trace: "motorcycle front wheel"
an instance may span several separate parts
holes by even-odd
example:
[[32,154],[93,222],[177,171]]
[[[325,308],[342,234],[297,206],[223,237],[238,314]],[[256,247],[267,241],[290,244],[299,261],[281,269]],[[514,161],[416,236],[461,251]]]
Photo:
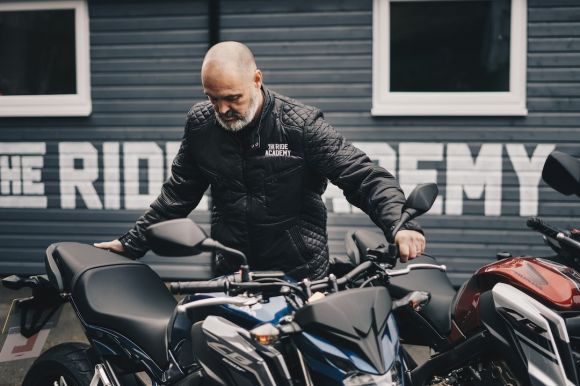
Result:
[[51,348],[39,356],[35,361],[25,376],[22,386],[89,386],[94,373],[95,365],[89,358],[87,354],[90,346],[80,343],[64,343]]

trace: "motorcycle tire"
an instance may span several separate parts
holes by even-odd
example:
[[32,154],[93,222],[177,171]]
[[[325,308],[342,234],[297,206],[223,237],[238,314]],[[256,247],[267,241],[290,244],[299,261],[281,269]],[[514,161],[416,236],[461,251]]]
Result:
[[[55,384],[59,386],[89,386],[94,375],[95,363],[89,358],[88,353],[90,346],[82,343],[74,343],[68,342],[52,347],[37,358],[25,376],[22,386],[54,386]],[[126,374],[117,374],[118,379],[123,386],[142,386],[144,385],[135,374],[128,373]],[[65,381],[61,381],[61,376]]]
[[88,357],[87,352],[91,347],[82,343],[64,343],[53,347],[46,351],[37,358],[25,376],[22,386],[54,386],[55,384],[61,386],[89,386],[94,374],[95,365]]

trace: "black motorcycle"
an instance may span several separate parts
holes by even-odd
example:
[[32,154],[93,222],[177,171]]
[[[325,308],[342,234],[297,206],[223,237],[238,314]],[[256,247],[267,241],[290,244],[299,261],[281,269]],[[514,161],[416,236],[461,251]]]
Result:
[[[369,276],[387,262],[393,265],[397,252],[393,248],[377,252],[377,257],[366,261],[339,278],[334,275],[315,281],[295,282],[281,272],[252,272],[243,254],[207,237],[201,229],[186,218],[156,224],[148,229],[148,239],[153,250],[161,255],[182,256],[220,250],[237,258],[241,269],[238,273],[211,281],[171,283],[169,287],[145,264],[87,245],[76,243],[58,243],[48,247],[45,260],[47,275],[24,278],[13,276],[3,280],[3,286],[14,289],[30,286],[34,296],[18,303],[22,312],[21,333],[28,337],[38,332],[53,312],[66,302],[70,303],[82,326],[90,344],[64,343],[47,350],[34,363],[24,378],[24,386],[142,385],[135,373],[146,372],[153,385],[407,385],[407,358],[401,355],[398,332],[391,310],[395,308],[422,307],[429,299],[425,294],[413,293],[393,303],[384,287],[368,288],[358,278]],[[408,219],[418,216],[429,209],[437,194],[436,187],[427,184],[412,194],[406,204]],[[437,266],[409,266],[402,272],[392,271],[391,275],[404,274],[416,268],[441,268]],[[193,294],[177,302],[172,294]]]

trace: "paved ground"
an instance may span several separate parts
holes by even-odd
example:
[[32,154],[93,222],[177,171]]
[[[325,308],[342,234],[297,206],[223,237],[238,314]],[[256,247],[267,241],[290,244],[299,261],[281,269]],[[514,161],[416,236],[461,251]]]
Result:
[[[60,316],[58,326],[50,331],[44,350],[57,344],[68,341],[86,342],[85,336],[79,323],[70,306],[67,303]],[[24,375],[34,360],[35,359],[24,359],[15,361],[0,363],[0,386],[13,386],[20,385]],[[30,296],[30,290],[10,291],[0,286],[0,332],[6,318],[12,299]],[[4,344],[6,335],[0,335],[0,346]]]
[[[86,342],[85,337],[79,322],[71,308],[67,303],[60,316],[58,326],[52,329],[48,337],[44,350],[60,343],[69,341]],[[0,363],[0,386],[16,386],[21,385],[24,375],[34,360],[32,359],[25,359],[10,362]],[[12,299],[30,296],[29,290],[10,291],[0,286],[0,332],[6,318]],[[418,363],[422,363],[428,358],[429,352],[427,348],[416,346],[407,346],[410,350],[411,354]],[[6,336],[0,334],[0,348],[4,343]]]

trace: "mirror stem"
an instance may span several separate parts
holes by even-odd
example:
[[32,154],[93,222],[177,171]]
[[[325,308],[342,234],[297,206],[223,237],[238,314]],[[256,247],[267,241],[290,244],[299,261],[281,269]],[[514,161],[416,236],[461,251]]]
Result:
[[209,249],[216,249],[222,251],[239,259],[240,263],[240,267],[242,279],[243,282],[246,282],[250,280],[249,270],[249,266],[245,254],[242,252],[232,248],[230,248],[213,239],[208,238],[202,241],[202,246]]
[[250,280],[249,265],[245,264],[241,264],[243,265],[240,265],[241,277],[242,282],[249,282]]

